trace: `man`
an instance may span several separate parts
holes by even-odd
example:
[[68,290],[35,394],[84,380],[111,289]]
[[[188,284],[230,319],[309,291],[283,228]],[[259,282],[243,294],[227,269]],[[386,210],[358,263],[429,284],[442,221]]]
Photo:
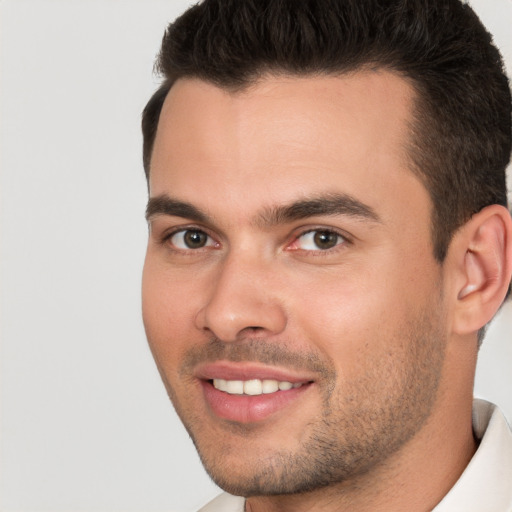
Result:
[[150,233],[143,280],[143,315],[149,343],[172,402],[192,438],[208,473],[227,493],[205,507],[204,511],[512,511],[512,437],[502,414],[491,404],[471,400],[478,347],[486,327],[507,295],[512,272],[512,221],[506,206],[505,172],[511,149],[511,96],[498,51],[471,8],[456,0],[206,0],[186,12],[166,31],[157,65],[165,80],[146,107],[143,118],[144,160],[150,195],[147,211]]

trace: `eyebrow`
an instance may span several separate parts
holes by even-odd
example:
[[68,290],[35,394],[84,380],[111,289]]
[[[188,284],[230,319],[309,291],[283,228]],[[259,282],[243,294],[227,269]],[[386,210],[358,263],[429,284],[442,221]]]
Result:
[[258,224],[270,226],[304,219],[316,216],[335,216],[342,215],[375,222],[381,222],[377,213],[369,206],[347,194],[331,193],[295,201],[288,205],[278,206],[265,209],[259,216],[260,218]]
[[161,215],[175,216],[189,219],[195,222],[207,222],[208,218],[207,215],[202,212],[192,204],[174,199],[164,194],[149,199],[146,209],[145,217],[148,222],[154,217]]
[[[358,200],[347,194],[330,193],[294,201],[290,204],[264,208],[256,217],[256,224],[261,227],[269,227],[317,216],[333,216],[342,215],[378,223],[382,221],[374,209]],[[163,194],[149,199],[146,210],[146,218],[149,222],[154,216],[165,215],[174,216],[188,219],[195,222],[209,223],[209,216],[198,208],[190,203],[175,199]]]

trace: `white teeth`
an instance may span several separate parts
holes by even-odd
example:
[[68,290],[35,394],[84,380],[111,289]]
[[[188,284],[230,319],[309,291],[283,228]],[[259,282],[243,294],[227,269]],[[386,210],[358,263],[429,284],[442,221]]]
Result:
[[226,393],[239,395],[244,394],[253,396],[277,392],[278,390],[283,391],[302,386],[302,383],[293,383],[285,381],[280,381],[267,379],[263,380],[257,379],[253,379],[245,381],[237,380],[213,379],[213,384],[215,388]]
[[262,392],[266,394],[271,393],[278,391],[279,387],[279,385],[278,381],[274,380],[263,380],[262,383]]
[[225,391],[231,394],[238,394],[240,395],[244,393],[244,385],[243,381],[225,381]]
[[255,379],[251,380],[249,380],[244,382],[243,388],[244,394],[251,395],[258,395],[262,394],[262,384],[261,380]]

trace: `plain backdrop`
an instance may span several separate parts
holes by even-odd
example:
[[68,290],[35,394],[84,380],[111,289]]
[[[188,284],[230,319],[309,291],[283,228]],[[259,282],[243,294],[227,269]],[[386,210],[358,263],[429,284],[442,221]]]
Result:
[[[140,281],[147,231],[143,217],[146,195],[141,159],[140,112],[158,82],[151,70],[165,26],[190,3],[184,0],[5,0],[0,3],[1,129],[0,233],[1,241],[1,324],[0,512],[193,511],[219,492],[202,469],[194,449],[169,402],[146,344],[140,314]],[[499,403],[510,420],[512,416],[512,309],[508,304],[492,326],[481,352],[475,394]],[[482,0],[473,2],[510,63],[512,59],[512,0]]]

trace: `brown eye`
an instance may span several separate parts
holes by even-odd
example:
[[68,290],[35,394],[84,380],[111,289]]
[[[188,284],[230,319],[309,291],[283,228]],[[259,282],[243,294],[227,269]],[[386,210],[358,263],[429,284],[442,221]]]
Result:
[[184,237],[184,242],[187,247],[191,249],[195,249],[200,248],[205,246],[208,238],[204,232],[196,231],[189,231],[191,230],[185,232]]
[[339,234],[334,231],[328,230],[313,230],[303,234],[296,239],[295,245],[297,249],[309,251],[329,250],[345,242],[345,239]]
[[313,238],[315,245],[320,249],[329,249],[336,246],[340,237],[336,233],[328,231],[316,231]]
[[173,246],[179,249],[189,250],[200,249],[209,246],[215,245],[212,239],[204,232],[200,230],[188,229],[186,230],[182,230],[175,233],[169,239]]

